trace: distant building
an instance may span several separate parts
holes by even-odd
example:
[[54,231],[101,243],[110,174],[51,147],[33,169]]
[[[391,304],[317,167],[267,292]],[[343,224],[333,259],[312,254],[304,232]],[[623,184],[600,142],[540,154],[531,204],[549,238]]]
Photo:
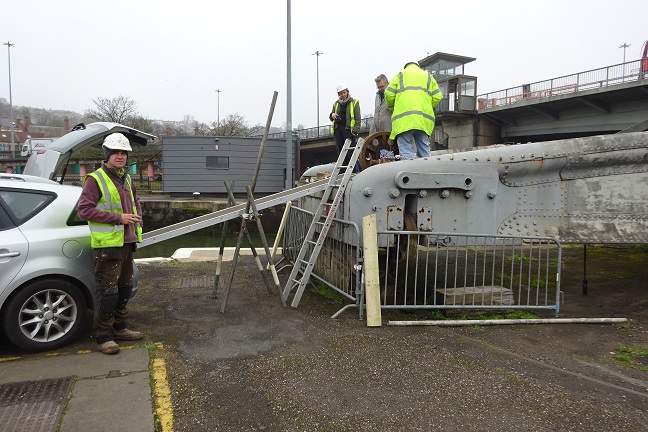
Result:
[[13,141],[14,145],[13,149],[19,156],[21,145],[29,138],[44,138],[46,135],[42,132],[29,131],[31,125],[29,116],[25,116],[24,120],[20,118],[16,118],[13,122],[6,117],[0,118],[0,151],[8,152],[12,151],[11,145],[12,141],[12,131],[13,133]]

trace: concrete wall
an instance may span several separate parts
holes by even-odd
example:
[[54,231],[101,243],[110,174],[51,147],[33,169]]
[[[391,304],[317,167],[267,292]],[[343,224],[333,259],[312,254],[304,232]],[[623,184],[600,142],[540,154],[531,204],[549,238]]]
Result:
[[468,117],[446,118],[443,119],[443,131],[449,135],[448,143],[448,148],[452,150],[456,150],[474,147],[474,133],[476,116],[466,116]]
[[501,136],[501,128],[497,125],[486,118],[482,116],[478,117],[477,134],[477,139],[476,146],[479,147],[486,146],[503,143]]

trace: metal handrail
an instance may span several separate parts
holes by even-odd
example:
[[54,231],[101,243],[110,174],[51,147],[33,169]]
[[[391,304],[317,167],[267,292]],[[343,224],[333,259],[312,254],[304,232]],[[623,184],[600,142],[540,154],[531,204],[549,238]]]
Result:
[[509,105],[525,100],[533,100],[610,86],[638,80],[646,78],[640,75],[641,59],[602,68],[590,70],[573,74],[518,86],[478,95],[477,100],[478,110]]

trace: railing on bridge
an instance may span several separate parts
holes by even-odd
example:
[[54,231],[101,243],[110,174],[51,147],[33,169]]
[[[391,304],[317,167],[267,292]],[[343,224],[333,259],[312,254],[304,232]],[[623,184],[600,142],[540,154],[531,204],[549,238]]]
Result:
[[[293,131],[301,140],[325,137],[330,137],[332,136],[330,123],[328,125],[304,129],[296,129]],[[368,131],[373,121],[373,116],[361,119],[360,131],[364,133]],[[281,132],[268,134],[268,138],[281,139],[286,139],[286,131]],[[263,134],[256,134],[255,137],[261,137]]]
[[538,99],[610,86],[638,80],[645,78],[640,76],[641,66],[640,60],[637,60],[602,68],[528,84],[484,94],[478,96],[478,109],[482,109],[510,105],[521,101]]
[[[329,125],[311,128],[294,130],[294,133],[298,136],[300,140],[333,137]],[[448,148],[448,134],[439,129],[435,128],[434,131],[434,136],[435,150]],[[360,132],[368,132],[373,121],[373,115],[362,119],[360,128]],[[286,139],[286,131],[274,133],[268,135],[268,138],[281,139]],[[261,135],[253,135],[256,136],[263,136]]]

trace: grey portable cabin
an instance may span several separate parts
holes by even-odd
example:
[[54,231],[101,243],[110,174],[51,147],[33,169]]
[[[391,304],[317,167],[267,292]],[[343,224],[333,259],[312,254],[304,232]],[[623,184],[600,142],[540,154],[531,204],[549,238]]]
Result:
[[[246,195],[245,187],[252,182],[257,162],[262,137],[173,136],[163,136],[162,141],[162,153],[164,178],[163,191],[171,195],[192,195],[195,191],[201,194],[223,196],[227,194],[223,181],[228,180],[234,181],[234,193],[238,195]],[[286,181],[286,139],[267,139],[255,189],[255,195],[262,196],[284,191]],[[293,143],[292,158],[294,166],[298,166],[298,154]],[[290,184],[294,186],[294,168]]]

